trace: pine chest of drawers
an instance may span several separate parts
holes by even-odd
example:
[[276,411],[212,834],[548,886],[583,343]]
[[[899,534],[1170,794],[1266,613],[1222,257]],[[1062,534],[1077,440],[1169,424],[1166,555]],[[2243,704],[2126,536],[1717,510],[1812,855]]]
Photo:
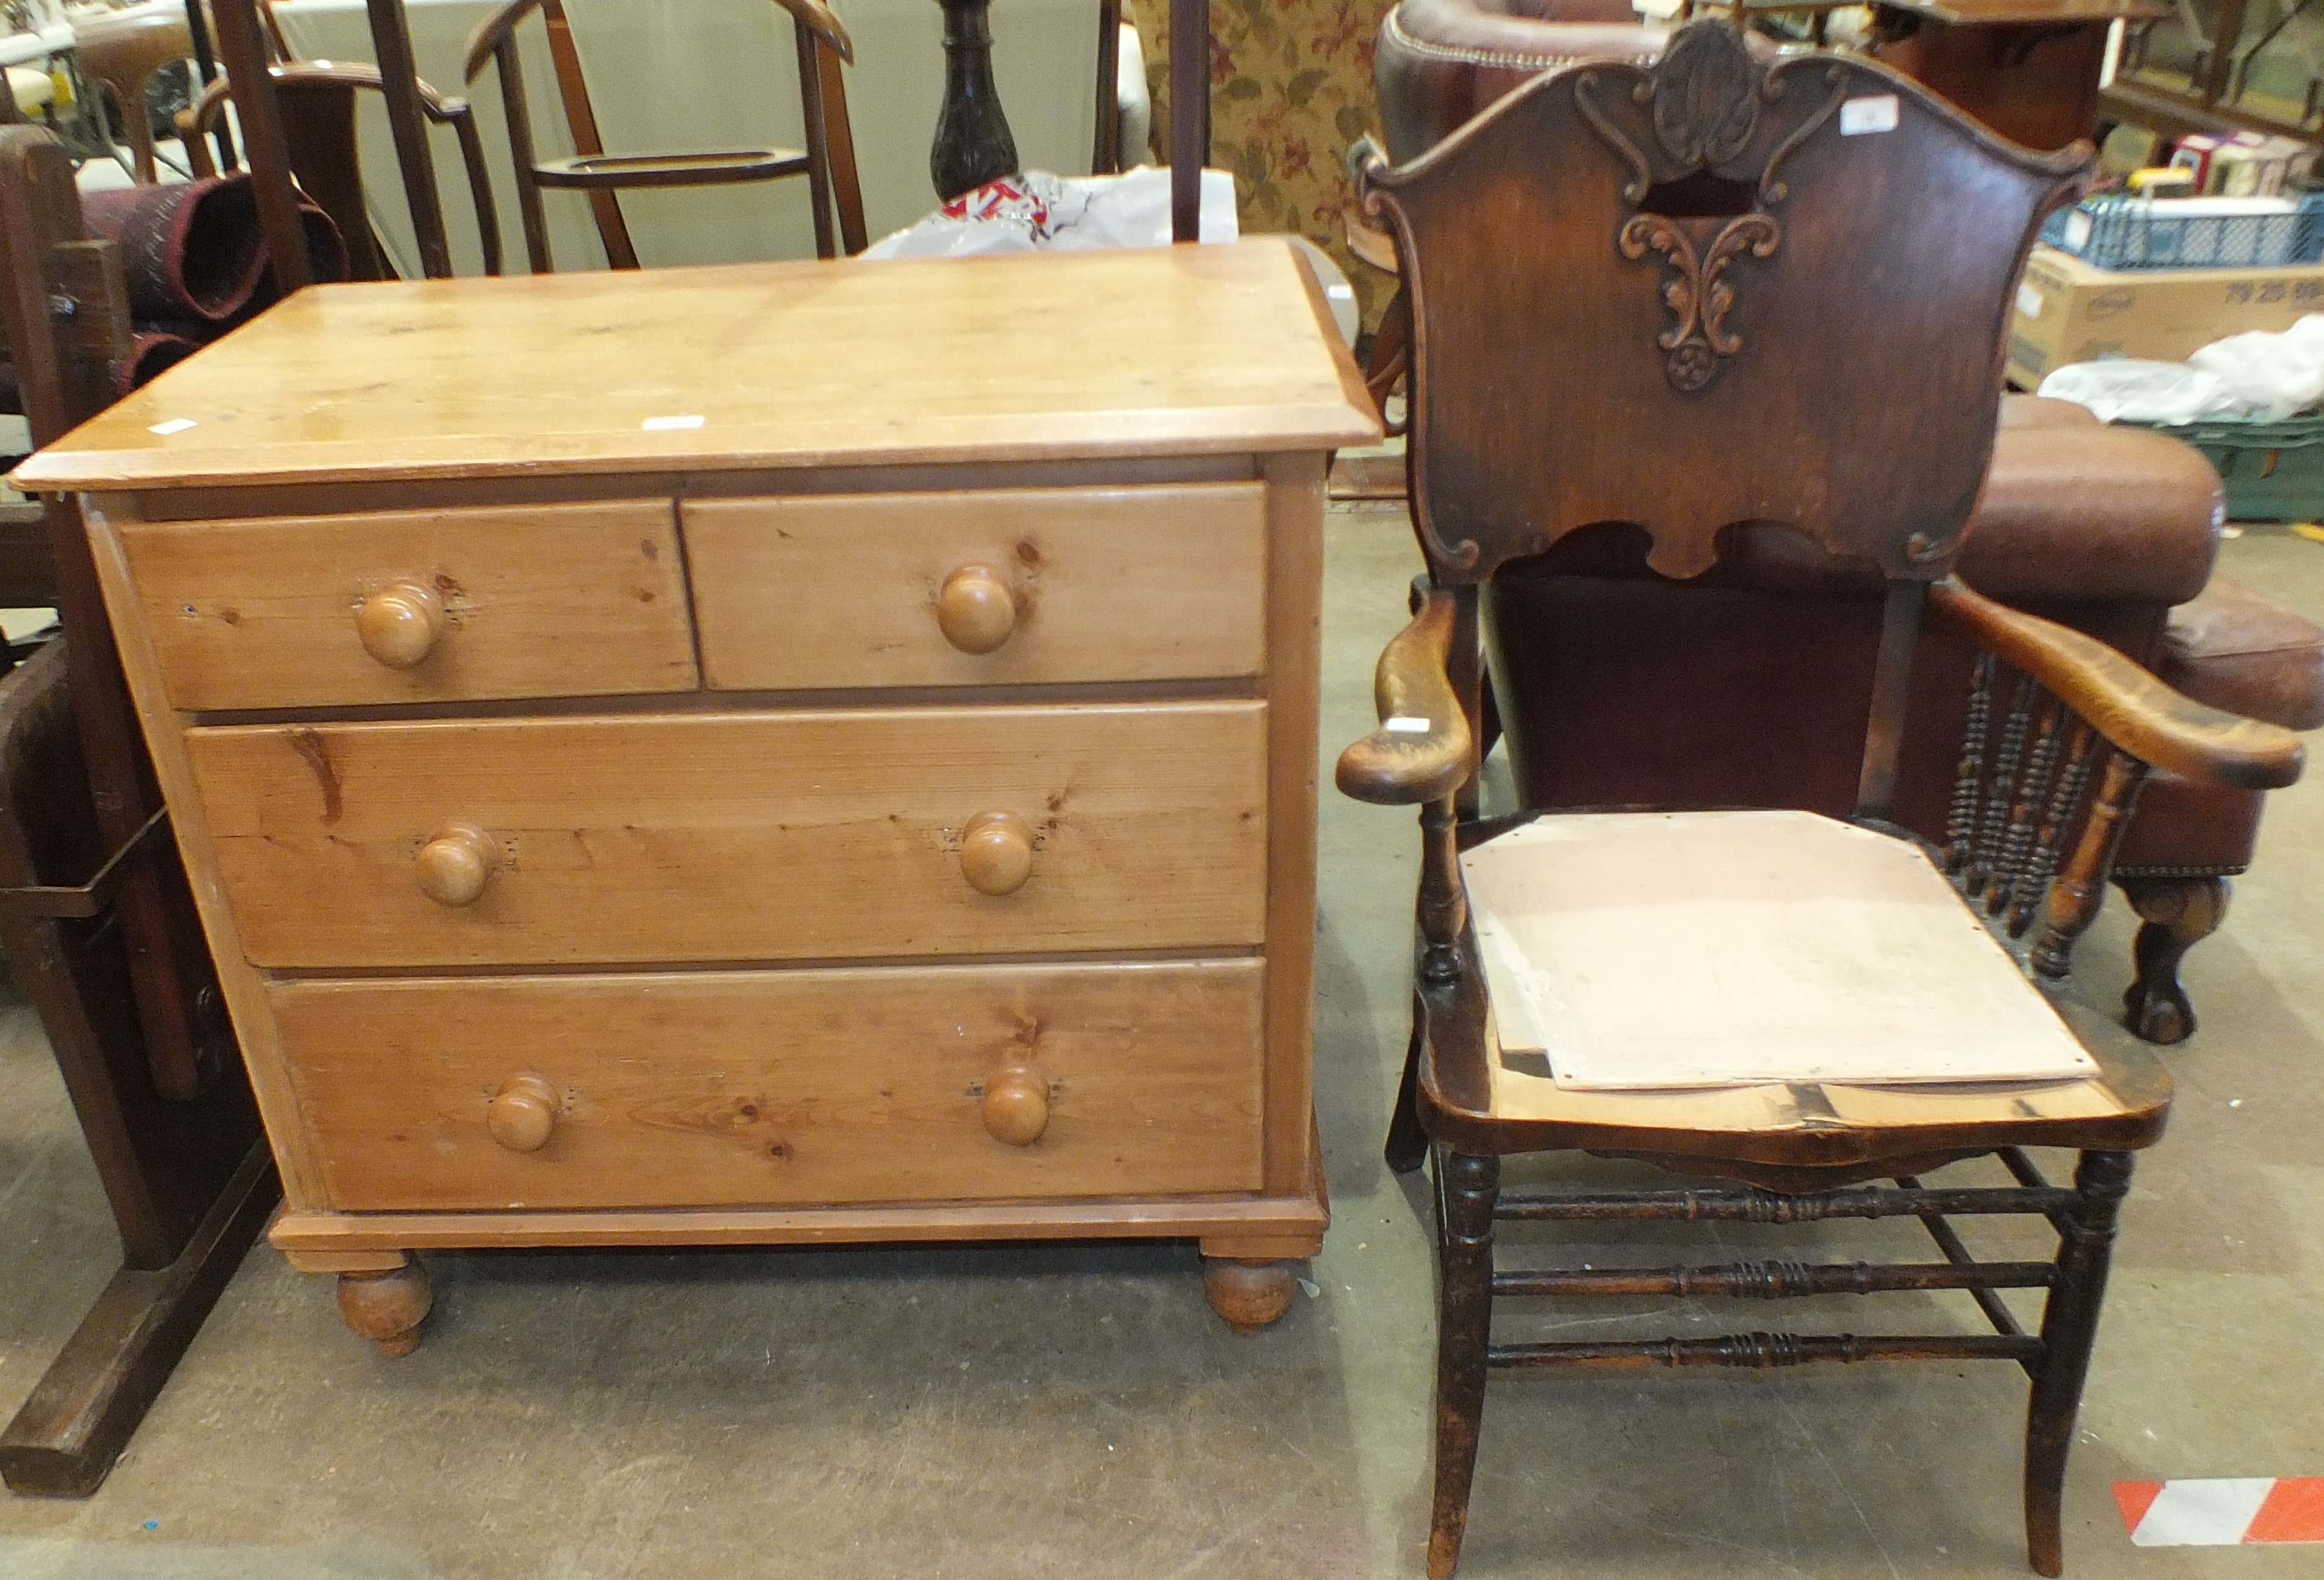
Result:
[[394,1354],[411,1347],[429,1300],[419,1249],[1119,1236],[1197,1238],[1213,1304],[1240,1324],[1271,1320],[1326,1224],[1310,1099],[1320,537],[1327,452],[1377,432],[1361,389],[1287,246],[1228,246],[932,263],[797,265],[327,288],[299,296],[26,464],[25,485],[82,493],[109,609],[287,1188],[272,1239],[301,1269],[337,1274],[349,1324]]

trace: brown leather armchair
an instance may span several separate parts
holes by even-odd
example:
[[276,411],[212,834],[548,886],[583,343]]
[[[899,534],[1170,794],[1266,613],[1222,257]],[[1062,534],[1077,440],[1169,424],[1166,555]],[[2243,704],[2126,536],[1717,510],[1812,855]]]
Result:
[[[1681,585],[1646,570],[1643,533],[1612,523],[1568,537],[1550,553],[1506,569],[1488,589],[1483,613],[1496,692],[1527,700],[1506,720],[1511,762],[1527,805],[1548,807],[1684,801],[1704,806],[1804,806],[1843,816],[1852,803],[1880,605],[1877,576],[1803,570],[1795,545],[1774,532],[1739,536],[1715,571]],[[1958,572],[1988,596],[2097,635],[2206,705],[2301,730],[2324,725],[2324,631],[2246,588],[2211,576],[2221,509],[2218,478],[2195,450],[2153,434],[2103,427],[2082,407],[2016,397],[2005,402],[1993,465]],[[1582,59],[1653,59],[1667,32],[1630,23],[1627,0],[1403,0],[1384,23],[1376,59],[1385,140],[1392,161],[1408,161],[1535,74]],[[2185,953],[2224,919],[2229,879],[2250,864],[2263,804],[2262,792],[2198,788],[2158,773],[2144,790],[2113,875],[2143,918],[2126,1006],[2131,1027],[2153,1042],[2181,1041],[2196,1023],[2177,972]],[[1918,833],[1941,840],[1954,763],[1925,754],[1904,764],[1897,817]],[[1959,707],[1969,656],[1923,652],[1916,670],[1920,707]],[[1624,740],[1627,750],[1560,753],[1567,739]],[[1817,596],[1804,604],[1790,596],[1805,577]]]

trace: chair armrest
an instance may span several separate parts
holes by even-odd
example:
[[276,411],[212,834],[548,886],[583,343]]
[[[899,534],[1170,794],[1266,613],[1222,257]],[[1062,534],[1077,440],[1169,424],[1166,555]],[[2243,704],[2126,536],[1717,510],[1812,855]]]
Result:
[[831,48],[844,62],[853,64],[852,38],[840,20],[822,0],[775,0],[777,4],[792,15],[796,22]]
[[1997,432],[1988,471],[1955,570],[1964,583],[2014,606],[2050,603],[2138,605],[2166,607],[2199,596],[2212,572],[2223,506],[2218,475],[2194,448],[2161,433],[2094,424],[2027,425],[2022,419]]
[[1464,709],[1446,672],[1456,623],[1456,597],[1447,590],[1428,592],[1414,620],[1384,649],[1376,670],[1375,701],[1382,727],[1345,749],[1334,774],[1340,790],[1353,799],[1384,806],[1434,802],[1453,794],[1470,772],[1472,742]]
[[2191,781],[2247,790],[2281,789],[2300,778],[2305,753],[2298,735],[2279,726],[2221,712],[2188,699],[2104,642],[2056,624],[1997,604],[1952,577],[1932,587],[1932,610],[1969,639],[2044,686],[2117,748],[2150,765]]
[[[343,87],[355,90],[384,91],[378,67],[365,62],[301,61],[271,64],[266,69],[278,92],[295,91],[302,85]],[[208,136],[214,133],[231,96],[231,83],[223,74],[211,82],[190,108],[179,111],[174,121],[180,136]],[[429,120],[440,125],[454,125],[471,113],[465,98],[445,98],[422,79],[413,82],[422,112]]]
[[502,42],[512,34],[518,24],[537,9],[541,0],[511,0],[478,23],[466,39],[463,54],[463,81],[472,85],[476,80]]

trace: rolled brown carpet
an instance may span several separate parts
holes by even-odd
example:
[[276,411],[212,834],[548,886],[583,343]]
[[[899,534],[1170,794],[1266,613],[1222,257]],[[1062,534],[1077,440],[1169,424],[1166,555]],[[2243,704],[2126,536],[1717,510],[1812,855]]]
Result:
[[163,332],[139,332],[134,336],[128,354],[112,364],[112,379],[116,394],[124,395],[201,348],[198,341],[181,335]]
[[[337,226],[327,213],[302,197],[298,212],[306,234],[310,275],[316,283],[345,282],[349,277],[349,255]],[[249,316],[274,303],[280,297],[271,273],[263,275],[242,316]]]
[[[270,299],[265,245],[247,171],[179,184],[143,186],[83,194],[83,211],[91,235],[114,241],[120,250],[134,319],[188,319],[222,327]],[[322,282],[346,278],[346,249],[328,217],[302,199],[300,205],[315,279]]]

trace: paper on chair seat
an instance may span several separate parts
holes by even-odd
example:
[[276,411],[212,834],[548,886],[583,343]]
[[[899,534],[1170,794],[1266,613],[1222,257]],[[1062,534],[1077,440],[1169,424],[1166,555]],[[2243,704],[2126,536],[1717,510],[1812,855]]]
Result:
[[1462,855],[1462,869],[1504,1050],[1542,1052],[1558,1085],[1589,1088],[1649,1088],[1793,1081],[1872,1084],[2044,1080],[2092,1076],[2098,1067],[2013,960],[1918,846],[1809,812],[1741,811],[1546,816]]

